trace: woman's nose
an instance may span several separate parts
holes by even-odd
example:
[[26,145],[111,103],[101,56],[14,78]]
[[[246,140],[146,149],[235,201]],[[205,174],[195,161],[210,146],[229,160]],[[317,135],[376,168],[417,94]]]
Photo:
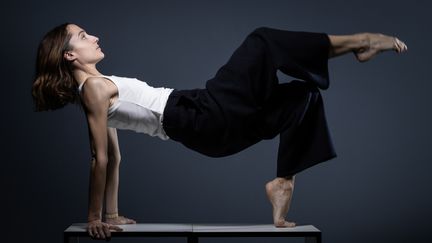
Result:
[[97,42],[98,44],[99,38],[95,36],[91,36],[96,44]]

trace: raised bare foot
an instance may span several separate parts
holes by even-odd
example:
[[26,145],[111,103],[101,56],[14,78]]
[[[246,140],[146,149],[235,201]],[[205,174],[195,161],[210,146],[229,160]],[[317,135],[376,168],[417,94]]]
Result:
[[115,225],[133,224],[136,224],[136,221],[132,219],[127,218],[123,216],[118,216],[118,217],[111,219],[106,219],[106,223],[112,224]]
[[364,62],[369,60],[377,54],[381,52],[389,50],[393,50],[399,53],[405,52],[408,49],[405,43],[399,40],[398,38],[377,33],[362,33],[358,34],[362,40],[363,46],[353,51],[358,61]]
[[279,177],[267,183],[265,187],[267,195],[273,207],[273,215],[274,225],[277,227],[295,227],[296,224],[293,222],[289,222],[285,220],[285,216],[288,212],[291,200],[294,187],[294,177],[287,179]]

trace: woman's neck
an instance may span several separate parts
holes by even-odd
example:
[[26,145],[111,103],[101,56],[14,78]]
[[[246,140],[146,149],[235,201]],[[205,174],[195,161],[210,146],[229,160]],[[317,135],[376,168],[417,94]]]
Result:
[[78,85],[79,85],[84,82],[87,78],[97,76],[102,76],[102,75],[94,66],[93,68],[77,69],[74,70],[73,73],[75,79],[78,83]]

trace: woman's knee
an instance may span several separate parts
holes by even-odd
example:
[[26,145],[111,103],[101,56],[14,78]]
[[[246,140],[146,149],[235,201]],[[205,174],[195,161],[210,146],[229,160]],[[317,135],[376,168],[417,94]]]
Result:
[[258,27],[253,30],[250,34],[250,36],[256,35],[261,37],[265,36],[265,33],[270,29],[269,27],[261,26],[262,27]]

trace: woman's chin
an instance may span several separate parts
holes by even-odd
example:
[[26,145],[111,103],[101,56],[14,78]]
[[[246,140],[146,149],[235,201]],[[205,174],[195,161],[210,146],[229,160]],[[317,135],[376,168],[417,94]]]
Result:
[[101,55],[98,61],[96,62],[99,62],[104,59],[105,55],[104,53],[101,53]]

